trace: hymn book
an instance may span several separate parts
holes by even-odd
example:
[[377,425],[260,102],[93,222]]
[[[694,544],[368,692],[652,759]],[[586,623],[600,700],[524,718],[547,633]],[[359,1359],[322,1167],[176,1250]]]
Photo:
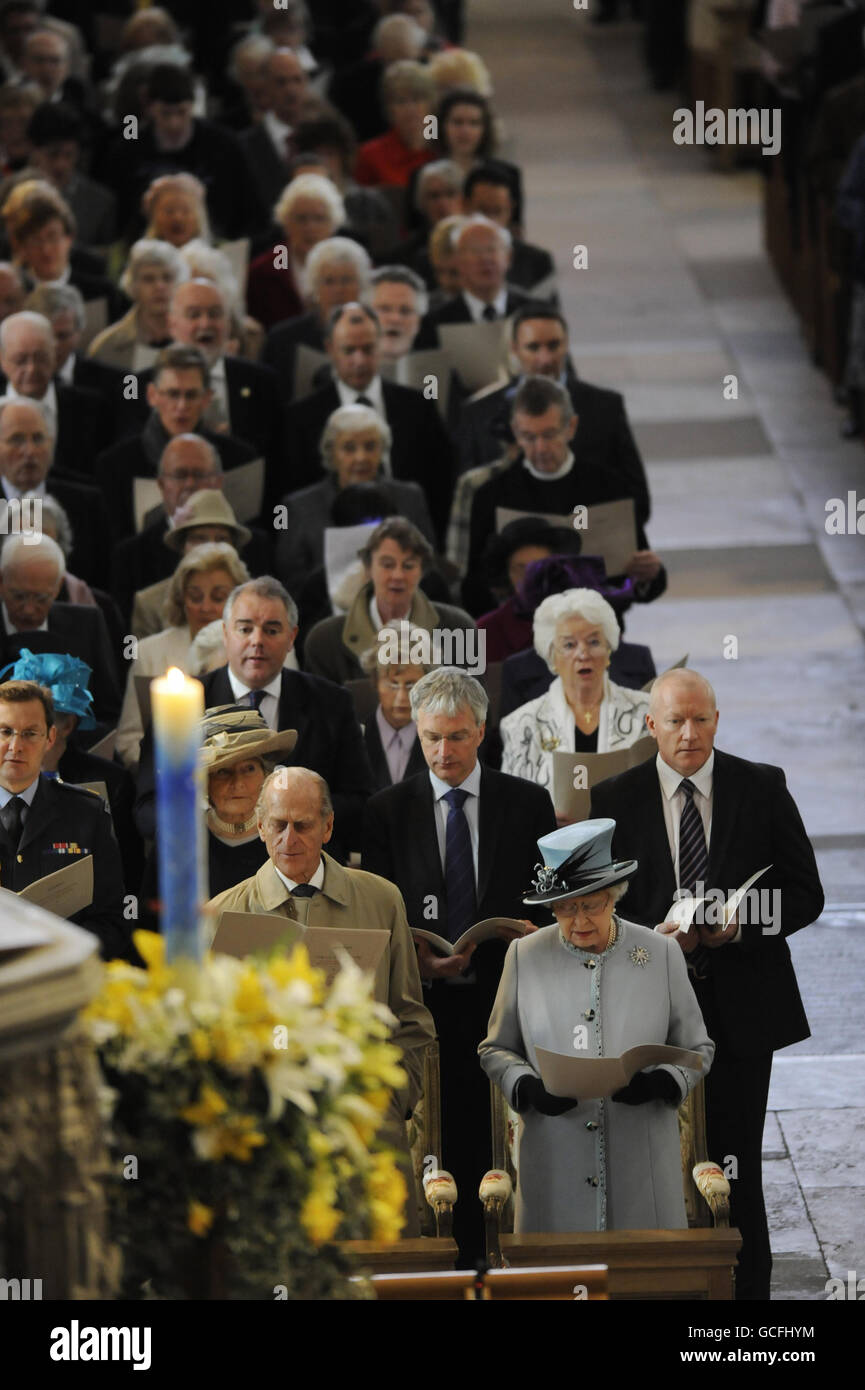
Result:
[[703,1071],[703,1059],[700,1053],[667,1045],[643,1044],[628,1049],[619,1057],[584,1058],[537,1048],[536,1053],[544,1086],[550,1094],[580,1100],[606,1097],[625,1087],[636,1073],[647,1067],[662,1064],[675,1065],[697,1071]]
[[755,872],[721,905],[717,893],[724,897],[722,889],[699,897],[691,895],[675,899],[666,915],[665,922],[675,922],[678,929],[675,933],[663,933],[674,935],[677,939],[689,930],[701,908],[704,921],[699,925],[704,925],[711,931],[719,931],[728,927],[747,893],[757,880],[769,870],[770,865]]
[[413,936],[422,938],[428,942],[441,954],[448,956],[460,954],[470,945],[477,945],[486,940],[499,936],[499,928],[509,928],[521,936],[526,935],[532,929],[519,919],[496,917],[482,920],[465,931],[456,942],[452,943],[440,935],[427,929],[412,928]]
[[[226,911],[221,914],[211,948],[215,952],[242,958],[258,952],[269,954],[279,947],[288,953],[301,942],[308,950],[311,965],[324,971],[328,985],[342,967],[335,948],[342,948],[361,970],[372,972],[376,970],[390,939],[389,931],[375,929],[304,926],[301,922],[275,914]],[[305,908],[312,899],[297,899]]]

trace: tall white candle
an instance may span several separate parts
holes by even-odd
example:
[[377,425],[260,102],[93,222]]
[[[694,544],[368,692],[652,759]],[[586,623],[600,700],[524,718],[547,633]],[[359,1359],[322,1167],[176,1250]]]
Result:
[[201,740],[200,721],[204,712],[204,689],[201,682],[187,677],[174,667],[166,675],[151,682],[151,703],[154,729],[156,782],[156,828],[162,932],[166,942],[166,957],[171,960],[183,956],[200,959],[202,954],[201,909],[205,894],[204,853],[204,828],[200,810],[202,797],[199,751]]

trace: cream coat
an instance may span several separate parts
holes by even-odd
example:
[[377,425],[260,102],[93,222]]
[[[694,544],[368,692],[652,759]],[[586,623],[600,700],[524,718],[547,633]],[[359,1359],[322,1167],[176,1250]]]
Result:
[[[479,1048],[482,1067],[511,1103],[516,1082],[521,1075],[541,1074],[535,1048],[589,1057],[616,1056],[641,1043],[664,1043],[700,1052],[707,1072],[714,1053],[679,945],[671,938],[618,918],[614,945],[598,956],[565,943],[557,925],[542,929],[510,945],[486,1038]],[[521,1118],[515,1231],[521,1232],[574,1232],[610,1229],[669,1229],[686,1227],[676,1107],[660,1100],[634,1106],[606,1098],[580,1101],[576,1108],[558,1117],[546,1117],[531,1109]],[[674,1066],[665,1068],[676,1077],[683,1099],[701,1074]],[[573,1054],[576,1027],[587,1028],[588,1049]]]
[[[557,751],[575,752],[575,719],[566,699],[562,680],[558,676],[545,694],[521,706],[502,719],[500,729],[503,744],[502,771],[537,783],[552,790],[552,752]],[[645,715],[649,707],[649,694],[616,685],[604,676],[604,689],[599,718],[597,752],[607,752],[628,748],[646,733]]]

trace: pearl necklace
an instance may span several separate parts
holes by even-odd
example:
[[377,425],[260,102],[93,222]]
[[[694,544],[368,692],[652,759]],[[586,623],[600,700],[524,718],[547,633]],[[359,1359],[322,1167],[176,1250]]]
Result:
[[223,821],[211,807],[207,813],[207,820],[209,828],[219,835],[241,836],[248,833],[257,826],[257,818],[255,810],[249,819],[242,823],[231,823]]

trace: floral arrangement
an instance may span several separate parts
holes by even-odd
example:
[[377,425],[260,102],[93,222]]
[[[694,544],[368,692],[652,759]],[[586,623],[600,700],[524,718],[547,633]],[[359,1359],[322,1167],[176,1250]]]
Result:
[[353,1296],[349,1262],[332,1241],[354,1238],[397,1239],[402,1226],[407,1184],[392,1152],[378,1138],[394,1090],[406,1084],[399,1051],[389,1040],[393,1020],[389,1010],[371,997],[372,984],[345,954],[333,984],[326,988],[324,973],[311,967],[305,947],[263,960],[210,955],[200,964],[185,959],[166,965],[162,937],[139,930],[134,939],[146,969],[110,962],[102,990],[83,1015],[103,1067],[115,1170],[109,1184],[114,1233],[124,1257],[123,1298],[336,1298]]

